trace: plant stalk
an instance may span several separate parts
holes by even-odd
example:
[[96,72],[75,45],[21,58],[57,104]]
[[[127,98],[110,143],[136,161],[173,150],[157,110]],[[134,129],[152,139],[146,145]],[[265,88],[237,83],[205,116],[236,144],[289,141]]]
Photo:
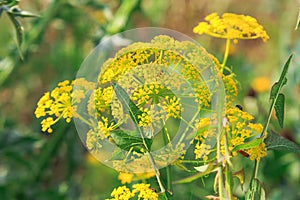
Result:
[[224,54],[223,61],[221,65],[221,71],[222,73],[226,65],[229,53],[231,41],[228,37],[226,40],[226,45]]

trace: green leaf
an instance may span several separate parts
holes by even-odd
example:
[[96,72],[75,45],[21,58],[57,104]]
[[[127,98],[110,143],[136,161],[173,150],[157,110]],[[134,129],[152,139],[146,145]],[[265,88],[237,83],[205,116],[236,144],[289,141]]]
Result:
[[251,141],[237,146],[232,149],[232,152],[234,152],[238,150],[242,150],[249,149],[255,147],[256,147],[262,143],[264,139],[265,138],[256,138],[252,140]]
[[274,132],[272,131],[271,130],[269,134],[268,132],[267,138],[265,140],[266,148],[269,150],[275,150],[293,152],[299,154],[300,154],[300,146],[299,146],[295,143]]
[[128,112],[131,118],[137,127],[137,124],[138,126],[140,120],[139,120],[138,116],[142,114],[142,111],[132,102],[130,98],[124,89],[119,85],[115,82],[112,82],[112,85],[114,90],[116,94],[116,95],[122,104],[123,105],[124,113],[126,113]]
[[281,127],[282,128],[283,128],[284,114],[284,112],[285,98],[284,94],[280,93],[277,98],[276,103],[275,101],[275,106],[276,116],[278,120],[279,124]]
[[245,171],[243,167],[242,169],[238,171],[233,173],[233,176],[238,178],[241,185],[242,190],[243,190],[243,186],[245,182]]
[[[124,130],[115,130],[110,132],[111,137],[113,138],[117,146],[122,149],[128,151],[132,150],[131,149],[137,152],[141,152],[142,147],[145,151],[145,149],[150,149],[153,140],[152,139],[137,137],[130,135],[133,133],[130,133]],[[145,143],[148,146],[146,147],[145,148]]]
[[262,185],[258,179],[252,179],[251,184],[250,182],[250,187],[247,192],[246,194],[246,198],[244,199],[249,200],[264,200],[266,199],[265,195],[265,191]]
[[[283,116],[281,109],[284,109],[278,107],[282,107],[285,105],[282,105],[282,97],[280,97],[279,96],[281,88],[287,83],[287,79],[286,76],[293,54],[291,54],[288,59],[284,66],[284,67],[278,82],[275,83],[272,87],[270,94],[271,106],[270,106],[268,119],[265,126],[263,131],[261,134],[263,137],[269,125],[273,110],[275,107],[275,109],[278,114],[276,114],[279,124],[283,124]],[[277,101],[278,97],[281,98],[281,102],[279,99],[279,103],[277,103]],[[277,107],[276,105],[277,104]]]
[[39,15],[32,13],[28,11],[26,11],[19,9],[13,9],[9,12],[12,14],[16,17],[16,16],[19,17],[25,18],[28,17],[40,17]]
[[15,17],[14,15],[8,12],[7,13],[8,15],[15,28],[16,32],[17,39],[17,43],[18,49],[21,59],[23,59],[23,56],[21,52],[21,45],[23,41],[23,28],[19,22]]
[[285,64],[279,80],[279,81],[275,83],[272,87],[270,96],[270,100],[276,101],[277,98],[280,92],[280,90],[283,86],[284,85],[287,83],[287,79],[286,76],[291,60],[293,56],[294,55],[290,55],[286,63]]
[[283,80],[282,84],[280,86],[279,82],[274,83],[271,89],[270,98],[270,100],[274,100],[279,93],[281,88],[287,83],[287,79],[286,76]]

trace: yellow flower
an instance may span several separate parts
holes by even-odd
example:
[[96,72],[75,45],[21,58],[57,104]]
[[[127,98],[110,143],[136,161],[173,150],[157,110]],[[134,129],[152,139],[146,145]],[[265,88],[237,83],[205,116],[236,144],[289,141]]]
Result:
[[241,15],[230,13],[224,13],[221,18],[217,13],[212,13],[205,18],[206,22],[201,22],[192,30],[196,33],[200,34],[206,34],[214,37],[228,39],[252,39],[261,38],[265,43],[269,38],[269,37],[263,27],[258,23],[256,19],[250,16]]
[[134,174],[130,173],[120,172],[118,176],[118,179],[121,180],[122,185],[123,184],[127,183],[131,183],[133,178]]
[[154,191],[150,189],[150,184],[146,184],[142,183],[140,184],[134,184],[133,187],[134,188],[132,192],[135,193],[139,193],[138,195],[138,199],[151,200],[158,200],[158,194],[154,192]]
[[155,172],[141,173],[132,173],[120,172],[118,176],[118,178],[121,182],[122,184],[131,183],[133,181],[139,180],[143,180],[148,179],[154,176],[155,176]]
[[197,141],[199,142],[195,145],[195,149],[194,151],[195,157],[196,159],[201,158],[204,160],[202,161],[206,161],[208,160],[208,156],[211,152],[211,145],[208,145],[204,143],[200,143],[200,141]]
[[138,194],[137,197],[138,200],[158,200],[158,194],[156,193],[150,188],[150,184],[141,183],[139,184],[135,184],[132,186],[133,190],[131,192],[130,189],[125,186],[120,186],[117,188],[115,188],[111,194],[112,199],[106,199],[109,200],[129,200],[136,196],[136,194]]
[[97,160],[96,157],[89,153],[87,153],[85,158],[88,163],[92,165],[96,165],[99,164],[98,158]]
[[134,193],[130,191],[130,189],[125,186],[121,186],[119,187],[114,189],[111,194],[112,199],[108,199],[111,200],[128,200],[132,198],[133,196],[134,198]]
[[262,142],[261,144],[253,148],[246,150],[246,151],[249,155],[251,160],[255,160],[255,159],[259,162],[261,158],[267,155],[267,151],[265,143]]
[[232,73],[233,74],[227,75],[222,75],[222,77],[224,84],[226,95],[226,100],[227,106],[233,105],[232,104],[235,100],[238,94],[237,82],[234,77],[236,75]]
[[[225,133],[227,137],[228,141],[228,150],[230,151],[235,147],[250,141],[251,140],[260,135],[263,128],[264,127],[260,124],[258,123],[254,123],[250,122],[255,118],[253,116],[246,112],[239,109],[239,108],[235,107],[231,107],[226,110],[226,117],[227,121],[225,127]],[[221,147],[221,151],[225,156],[225,146]],[[225,142],[223,137],[221,142],[222,146]],[[236,152],[232,152],[232,156],[236,156],[237,154]]]
[[[35,111],[36,118],[47,117],[41,121],[42,131],[47,131],[48,133],[52,133],[52,129],[51,126],[57,122],[62,118],[64,118],[68,124],[76,113],[76,108],[75,104],[80,102],[85,96],[87,90],[94,88],[94,84],[87,81],[82,78],[80,78],[72,82],[68,80],[58,83],[58,86],[50,92],[46,92],[40,99],[37,104],[37,107]],[[73,93],[72,91],[74,86],[76,89]]]
[[270,88],[270,79],[268,77],[262,76],[261,77],[255,78],[253,82],[252,83],[252,87],[256,92],[261,93],[269,90]]

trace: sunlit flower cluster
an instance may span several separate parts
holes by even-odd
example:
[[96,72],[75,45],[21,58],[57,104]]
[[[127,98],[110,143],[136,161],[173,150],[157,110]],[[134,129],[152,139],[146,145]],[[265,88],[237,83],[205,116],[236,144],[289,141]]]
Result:
[[114,189],[111,194],[111,197],[114,197],[106,200],[127,200],[134,199],[134,197],[137,197],[138,200],[158,200],[158,194],[153,191],[150,187],[150,184],[141,183],[139,184],[133,184],[132,187],[132,192],[130,189],[125,186],[121,186],[117,188]]
[[246,153],[248,153],[251,160],[255,160],[260,161],[261,158],[266,156],[267,154],[267,149],[265,143],[261,143],[261,144],[253,148],[246,150]]
[[[254,118],[254,117],[248,113],[239,109],[239,108],[235,107],[227,109],[226,114],[226,120],[225,133],[227,137],[228,143],[228,150],[233,153],[232,154],[233,156],[237,156],[237,152],[232,152],[233,148],[237,146],[241,145],[254,139],[256,138],[254,137],[259,137],[263,129],[262,125],[258,123],[251,123]],[[222,148],[221,152],[225,155],[225,142],[224,138],[221,140]],[[254,153],[256,152],[252,151],[250,151]],[[251,158],[251,153],[250,156]]]
[[[89,82],[82,78],[80,78],[72,82],[67,80],[59,83],[57,87],[50,92],[46,92],[41,98],[37,104],[37,107],[35,111],[36,118],[45,117],[41,123],[42,127],[42,131],[47,131],[49,134],[53,131],[51,127],[53,125],[62,118],[63,118],[69,123],[74,115],[76,115],[76,104],[80,102],[85,96],[86,91],[94,89],[94,84]],[[77,88],[76,91],[72,92],[74,86]]]
[[205,18],[206,22],[201,22],[194,28],[193,32],[200,34],[205,34],[209,35],[213,37],[228,39],[252,39],[261,38],[264,42],[268,40],[269,37],[263,27],[258,23],[256,19],[250,16],[241,15],[230,13],[224,13],[221,17],[216,13],[212,13]]

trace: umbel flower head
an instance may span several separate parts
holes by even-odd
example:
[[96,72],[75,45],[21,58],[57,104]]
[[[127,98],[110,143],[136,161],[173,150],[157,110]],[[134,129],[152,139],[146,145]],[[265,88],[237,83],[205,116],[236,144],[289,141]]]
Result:
[[[80,102],[85,96],[86,91],[93,89],[96,84],[89,82],[82,78],[77,79],[71,82],[67,80],[59,83],[57,87],[50,92],[46,92],[40,99],[37,104],[37,107],[35,111],[36,118],[45,117],[41,123],[42,127],[42,131],[47,131],[48,133],[52,133],[52,129],[51,126],[58,122],[61,118],[65,119],[68,124],[76,113],[76,104],[80,103]],[[75,92],[72,92],[74,86],[78,88]]]
[[125,186],[119,186],[119,187],[114,189],[111,194],[112,199],[105,199],[108,200],[125,200],[136,199],[133,197],[137,197],[137,199],[150,200],[158,200],[158,194],[153,191],[150,187],[150,184],[140,183],[138,184],[133,184],[132,189],[133,187],[132,191],[128,188]]
[[213,13],[205,17],[206,22],[201,22],[192,30],[196,33],[200,34],[205,34],[209,35],[213,37],[227,39],[254,39],[261,38],[265,42],[270,38],[262,26],[258,23],[256,19],[250,16],[242,15],[231,13],[225,13],[220,17],[217,13]]
[[[226,145],[229,151],[231,157],[238,156],[237,151],[233,151],[234,148],[256,139],[258,137],[259,137],[264,127],[259,123],[254,123],[252,122],[254,118],[252,115],[235,107],[228,107],[226,111],[226,117],[224,120],[224,134],[226,134],[227,142],[225,141],[225,137],[222,137],[220,142],[221,144],[221,152],[225,157],[226,153]],[[195,148],[194,153],[196,159],[201,159],[206,162],[210,157],[214,156],[212,147],[206,143],[209,137],[213,136],[212,131],[215,130],[207,128],[212,124],[210,118],[203,118],[197,123],[198,133],[195,139]],[[255,160],[259,161],[263,157],[267,155],[266,150],[265,143],[262,143],[256,146],[243,150],[251,160]]]

